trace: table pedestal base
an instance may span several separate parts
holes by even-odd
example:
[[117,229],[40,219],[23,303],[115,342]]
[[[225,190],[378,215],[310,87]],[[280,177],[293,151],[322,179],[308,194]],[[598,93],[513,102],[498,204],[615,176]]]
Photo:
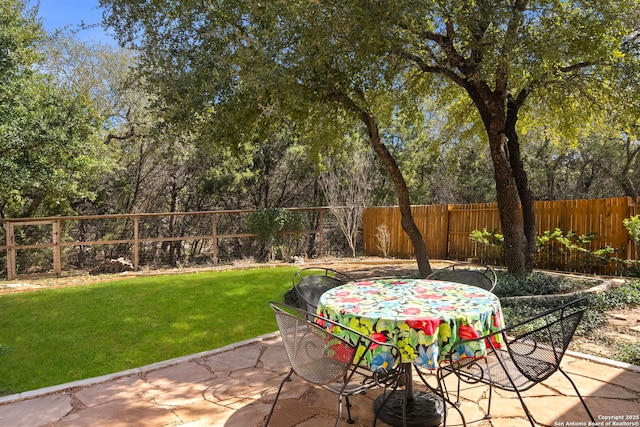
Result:
[[[417,391],[407,398],[406,413],[406,427],[433,427],[441,424],[445,409],[444,403],[440,397],[434,394],[421,391]],[[383,394],[374,401],[374,412],[378,414],[378,418],[388,424],[395,427],[403,427],[403,408],[404,390],[395,390],[385,403],[384,400],[388,394]],[[380,410],[380,405],[384,405]]]

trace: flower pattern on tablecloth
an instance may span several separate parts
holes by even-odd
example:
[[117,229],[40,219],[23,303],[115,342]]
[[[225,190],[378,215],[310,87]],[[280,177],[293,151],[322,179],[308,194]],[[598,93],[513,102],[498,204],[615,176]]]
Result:
[[[490,292],[473,286],[425,279],[380,279],[352,282],[325,292],[319,302],[318,313],[323,316],[382,342],[393,342],[400,350],[403,362],[411,362],[422,368],[435,369],[458,341],[481,336],[501,329],[504,323],[498,298]],[[389,361],[391,357],[385,348],[381,346],[372,348],[364,357],[364,363],[374,371]],[[486,351],[485,343],[478,341],[458,347],[452,358],[482,357]],[[356,337],[343,330],[332,331],[354,344]],[[500,345],[502,336],[495,335],[495,344]]]

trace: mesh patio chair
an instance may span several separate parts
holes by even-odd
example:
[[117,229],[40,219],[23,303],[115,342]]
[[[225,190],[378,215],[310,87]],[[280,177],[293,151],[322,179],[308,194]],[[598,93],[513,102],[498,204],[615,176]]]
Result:
[[298,296],[299,307],[306,311],[315,313],[320,296],[326,291],[352,280],[348,275],[331,269],[323,268],[306,268],[300,270],[293,275],[293,285]]
[[[490,418],[492,391],[494,387],[516,393],[532,427],[535,427],[535,420],[524,402],[521,393],[544,381],[558,370],[568,379],[594,425],[595,421],[584,400],[573,381],[560,366],[561,361],[586,308],[579,306],[587,298],[580,298],[520,322],[510,325],[499,331],[480,337],[457,342],[450,351],[448,360],[441,362],[438,374],[441,380],[449,374],[453,373],[462,381],[469,383],[484,383],[489,385],[489,398],[486,418]],[[483,342],[488,346],[486,356],[477,358],[472,357],[455,360],[451,357],[459,346],[469,346],[474,349],[477,342]],[[499,334],[503,336],[502,346],[496,345],[495,336]],[[458,400],[460,391],[458,382]]]
[[[291,368],[281,383],[266,421],[265,427],[268,425],[284,384],[294,373],[304,380],[330,391],[338,395],[338,413],[335,424],[337,427],[342,415],[342,399],[345,398],[348,416],[346,423],[355,423],[351,417],[349,396],[355,395],[377,386],[394,389],[398,387],[397,377],[401,359],[399,350],[395,345],[376,341],[342,325],[325,318],[282,303],[271,302],[270,306],[274,310],[284,346]],[[385,368],[379,368],[374,371],[362,365],[367,353],[376,346],[388,347],[392,356]],[[349,333],[355,343],[347,342],[327,329],[339,328]]]
[[497,276],[494,270],[489,266],[481,264],[469,263],[456,263],[444,268],[437,270],[430,274],[427,278],[430,279],[447,281],[475,286],[482,288],[489,291],[493,291],[497,283]]

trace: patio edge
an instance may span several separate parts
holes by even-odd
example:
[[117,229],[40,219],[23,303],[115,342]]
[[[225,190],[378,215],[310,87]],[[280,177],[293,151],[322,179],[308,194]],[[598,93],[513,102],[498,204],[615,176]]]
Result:
[[633,372],[640,373],[640,366],[601,357],[582,353],[577,352],[569,350],[565,350],[565,355],[587,360],[600,364],[618,368],[628,370]]
[[69,389],[79,387],[84,387],[100,383],[135,374],[152,371],[195,359],[229,351],[255,342],[262,341],[278,336],[280,332],[273,332],[215,349],[163,361],[128,370],[96,377],[89,378],[29,391],[22,392],[0,397],[0,404],[10,403],[22,400],[26,400],[51,394],[62,392]]
[[[61,392],[73,388],[90,386],[102,382],[108,381],[135,374],[152,371],[199,358],[222,353],[260,341],[264,341],[279,336],[277,331],[235,343],[219,348],[163,361],[124,371],[62,384],[0,397],[0,404],[10,403],[22,400],[26,400],[47,395]],[[600,364],[614,367],[640,373],[640,366],[634,365],[605,358],[567,350],[565,354],[575,358],[584,359]]]

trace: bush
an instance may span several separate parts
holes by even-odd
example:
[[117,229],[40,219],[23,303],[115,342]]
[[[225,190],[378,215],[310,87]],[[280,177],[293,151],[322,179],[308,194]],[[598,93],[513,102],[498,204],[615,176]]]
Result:
[[294,288],[290,288],[292,289],[287,290],[284,295],[284,303],[295,307],[300,307],[300,305],[298,295]]
[[636,260],[620,260],[619,265],[619,269],[621,274],[628,277],[640,277],[640,261]]
[[496,232],[495,230],[490,232],[486,228],[481,231],[477,230],[473,230],[470,234],[470,239],[481,246],[482,253],[481,257],[483,261],[489,264],[499,265],[502,264],[502,249],[504,241],[504,236]]
[[247,216],[248,227],[250,232],[256,234],[258,241],[263,245],[263,257],[270,261],[274,260],[278,249],[280,249],[283,259],[287,260],[294,255],[298,247],[302,240],[302,231],[304,230],[305,222],[303,215],[298,212],[291,211],[280,208],[267,208],[253,212]]
[[623,224],[628,231],[630,236],[633,240],[635,245],[636,245],[636,249],[640,251],[640,215],[636,215],[634,216],[623,220]]
[[624,285],[592,296],[590,301],[593,308],[603,311],[625,308],[626,307],[640,304],[640,280],[635,280]]
[[[580,235],[573,231],[564,232],[559,227],[552,231],[546,231],[537,237],[536,245],[537,251],[535,262],[536,267],[545,269],[578,271],[590,273],[597,273],[602,271],[608,263],[622,261],[614,256],[618,250],[609,246],[594,250],[589,249],[597,238],[596,232]],[[502,247],[504,242],[504,236],[494,231],[481,230],[473,230],[468,237],[481,247],[481,257],[484,262],[491,264],[501,264]]]

